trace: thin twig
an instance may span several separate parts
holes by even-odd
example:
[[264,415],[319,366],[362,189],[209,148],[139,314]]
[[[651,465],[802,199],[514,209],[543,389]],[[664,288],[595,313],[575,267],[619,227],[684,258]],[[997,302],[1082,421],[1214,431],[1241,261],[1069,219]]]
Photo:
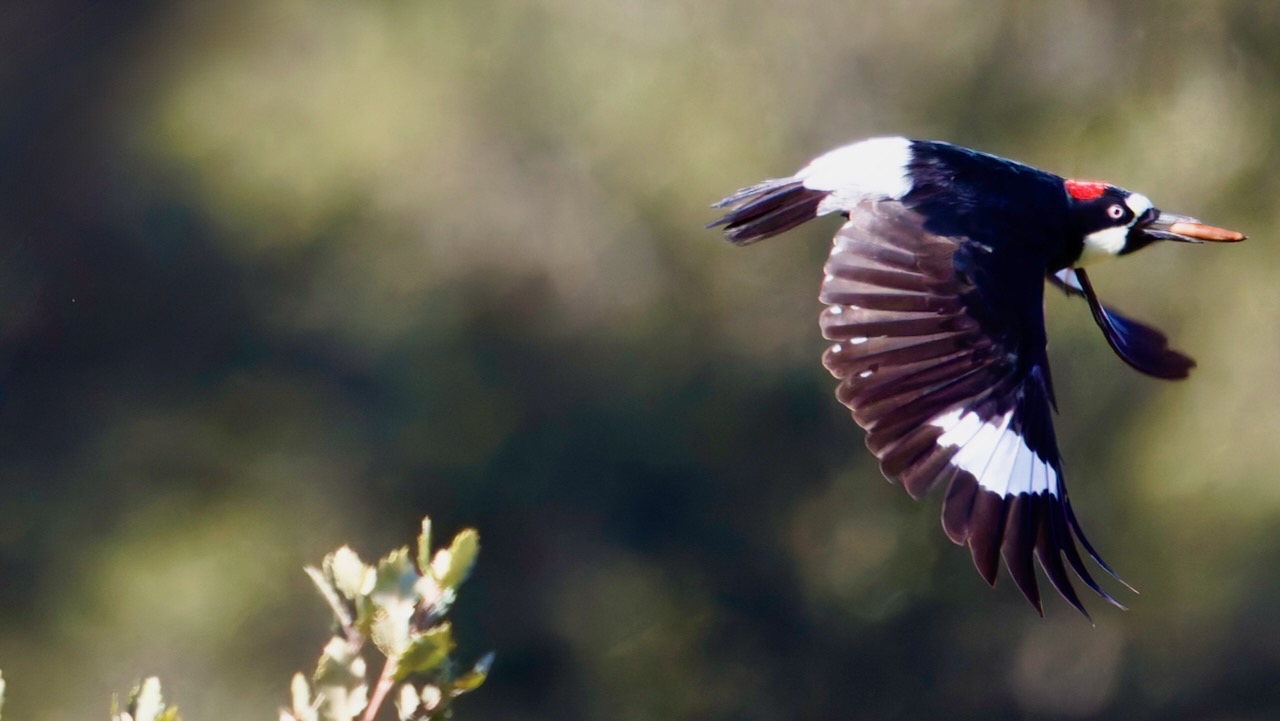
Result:
[[362,721],[374,721],[377,714],[388,693],[394,685],[393,675],[395,666],[394,660],[388,657],[368,704],[362,717]]

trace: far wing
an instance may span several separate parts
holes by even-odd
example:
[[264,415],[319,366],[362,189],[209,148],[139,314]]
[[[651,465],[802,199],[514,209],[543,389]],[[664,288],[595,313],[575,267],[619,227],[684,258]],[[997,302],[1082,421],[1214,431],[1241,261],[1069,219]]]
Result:
[[1186,378],[1196,362],[1188,356],[1169,347],[1168,339],[1162,332],[1128,317],[1101,304],[1084,269],[1068,268],[1048,277],[1049,281],[1068,295],[1082,296],[1087,300],[1093,316],[1110,346],[1122,360],[1138,371],[1157,378],[1175,380]]

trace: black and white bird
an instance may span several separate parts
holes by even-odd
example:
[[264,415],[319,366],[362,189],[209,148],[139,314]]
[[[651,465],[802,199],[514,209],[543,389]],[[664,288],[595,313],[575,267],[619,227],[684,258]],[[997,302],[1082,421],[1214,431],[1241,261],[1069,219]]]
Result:
[[1068,498],[1052,422],[1056,406],[1047,357],[1043,301],[1045,280],[1071,295],[1085,298],[1108,343],[1125,362],[1142,373],[1165,379],[1185,378],[1195,362],[1169,347],[1164,334],[1100,304],[1083,265],[1136,251],[1157,241],[1243,241],[1243,234],[1156,209],[1147,197],[1106,183],[1068,179],[1002,158],[942,142],[883,137],[856,142],[821,155],[792,176],[748,186],[714,205],[726,214],[707,227],[723,226],[728,241],[743,246],[782,233],[814,218],[835,213],[848,219],[836,234],[820,290],[822,334],[832,342],[822,361],[839,382],[836,395],[863,429],[885,476],[900,483],[917,500],[936,487],[946,487],[941,524],[952,542],[968,546],[981,577],[994,586],[1001,556],[1014,582],[1039,613],[1043,614],[1033,557],[1057,592],[1087,617],[1066,567],[1102,598],[1121,607],[1090,575],[1076,543],[1101,567],[1124,584],[1087,541]]

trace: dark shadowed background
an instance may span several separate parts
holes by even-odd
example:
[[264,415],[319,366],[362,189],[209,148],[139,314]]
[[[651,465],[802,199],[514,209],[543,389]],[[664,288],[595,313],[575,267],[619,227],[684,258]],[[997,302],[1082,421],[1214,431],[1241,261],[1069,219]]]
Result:
[[[535,720],[1060,718],[1258,720],[1280,716],[1280,315],[1277,121],[1280,95],[1280,2],[871,2],[722,0],[22,1],[0,3],[0,664],[10,688],[6,718],[103,719],[109,693],[156,672],[192,720],[273,718],[294,670],[310,668],[325,638],[327,611],[300,569],[346,541],[370,557],[410,540],[424,512],[444,535],[475,525],[484,549],[457,611],[463,659],[497,651],[491,683],[463,702],[458,718]],[[1201,364],[1188,382],[1165,384],[1136,375],[1109,352],[1082,303],[1048,299],[1063,448],[1078,513],[1100,551],[1141,591],[1126,614],[1093,600],[1094,628],[1055,597],[1040,620],[1007,581],[990,591],[938,527],[938,498],[919,505],[882,479],[819,362],[816,289],[834,220],[743,250],[702,229],[709,203],[742,185],[791,172],[828,147],[880,133],[940,138],[1002,154],[1067,175],[1106,179],[1150,195],[1159,206],[1250,233],[1241,247],[1157,247],[1094,274],[1104,299],[1163,328]]]

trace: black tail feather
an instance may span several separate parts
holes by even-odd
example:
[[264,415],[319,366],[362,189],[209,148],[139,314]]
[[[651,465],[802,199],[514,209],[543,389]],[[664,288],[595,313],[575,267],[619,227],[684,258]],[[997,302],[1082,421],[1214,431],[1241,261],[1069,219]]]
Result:
[[793,179],[768,180],[743,189],[711,206],[729,209],[725,216],[707,225],[707,229],[725,225],[725,238],[734,244],[745,245],[780,234],[818,216],[818,205],[829,195],[828,191],[813,190],[804,186],[802,181]]

